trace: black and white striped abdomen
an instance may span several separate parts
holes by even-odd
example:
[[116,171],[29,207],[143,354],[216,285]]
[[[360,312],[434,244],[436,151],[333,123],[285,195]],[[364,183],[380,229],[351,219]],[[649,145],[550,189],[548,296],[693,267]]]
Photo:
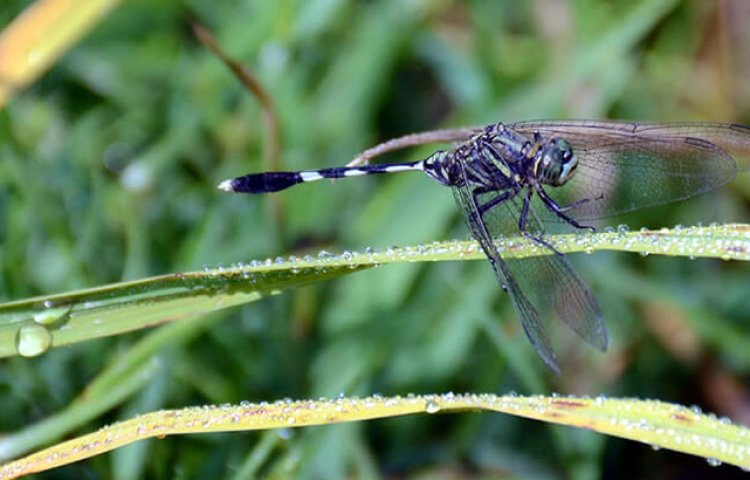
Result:
[[372,165],[361,167],[338,167],[316,170],[310,170],[294,172],[266,172],[247,175],[224,181],[219,184],[218,188],[225,191],[240,193],[267,193],[280,191],[301,183],[311,182],[326,179],[332,179],[365,175],[391,173],[407,171],[423,170],[423,162],[413,162],[415,163]]

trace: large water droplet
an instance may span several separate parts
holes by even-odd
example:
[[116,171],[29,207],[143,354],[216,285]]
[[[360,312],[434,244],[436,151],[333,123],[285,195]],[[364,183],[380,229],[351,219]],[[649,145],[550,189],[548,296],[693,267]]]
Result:
[[28,357],[32,357],[40,355],[47,351],[52,344],[52,336],[48,329],[41,325],[37,324],[31,324],[20,327],[16,336],[16,348],[20,356]]
[[440,405],[434,400],[430,400],[426,402],[425,409],[426,412],[431,414],[436,413],[440,411]]

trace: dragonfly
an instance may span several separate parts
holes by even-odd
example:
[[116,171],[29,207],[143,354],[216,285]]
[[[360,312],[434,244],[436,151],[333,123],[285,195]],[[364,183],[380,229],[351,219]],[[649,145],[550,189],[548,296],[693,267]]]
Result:
[[[524,331],[541,359],[550,369],[559,374],[560,368],[543,319],[557,318],[588,343],[604,352],[608,347],[608,337],[601,310],[590,288],[565,256],[549,241],[547,232],[556,224],[579,230],[595,230],[587,222],[636,210],[686,199],[718,188],[732,181],[739,172],[750,168],[750,126],[726,123],[641,123],[580,121],[533,121],[508,124],[498,123],[482,127],[442,130],[410,135],[386,142],[366,151],[347,166],[313,170],[253,173],[220,182],[219,189],[229,192],[261,194],[280,191],[301,183],[374,174],[421,171],[441,185],[451,187],[458,205],[474,238],[478,241],[502,289],[509,294]],[[436,142],[453,143],[453,148],[437,151],[422,160],[407,163],[369,164],[370,158],[407,146]],[[496,239],[514,236],[520,235],[539,247],[545,254],[521,259],[507,258]]]

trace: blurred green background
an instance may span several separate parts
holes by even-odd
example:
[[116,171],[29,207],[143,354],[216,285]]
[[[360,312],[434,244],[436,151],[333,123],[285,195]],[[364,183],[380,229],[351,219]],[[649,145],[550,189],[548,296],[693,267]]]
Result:
[[[410,0],[135,1],[122,4],[36,84],[16,96],[0,115],[0,295],[3,301],[271,256],[414,244],[468,236],[448,190],[415,173],[299,187],[270,198],[222,194],[214,186],[224,178],[264,169],[269,140],[258,102],[194,36],[185,21],[188,9],[214,33],[225,50],[255,73],[272,100],[280,122],[281,168],[295,169],[342,165],[363,149],[394,136],[422,130],[541,118],[602,118],[661,121],[709,120],[750,122],[750,4],[744,1],[448,0]],[[564,374],[555,379],[538,360],[485,262],[397,265],[353,275],[212,315],[195,334],[165,343],[146,388],[75,434],[142,412],[200,404],[318,397],[458,391],[580,394],[646,397],[698,406],[750,425],[750,301],[750,272],[744,263],[599,253],[571,256],[599,299],[611,337],[610,351],[600,354],[557,327],[552,332]],[[40,476],[44,478],[233,478],[248,471],[269,478],[695,478],[704,475],[740,476],[737,468],[708,466],[704,460],[581,431],[497,415],[465,414],[409,418],[281,432],[188,436],[146,442]],[[3,360],[0,370],[0,429],[13,433],[66,407],[105,366],[114,364],[151,330],[52,350],[40,358]],[[652,228],[717,221],[750,221],[750,180],[746,175],[721,192],[607,221],[608,225]],[[29,2],[8,0],[0,10],[0,21],[6,26]],[[387,161],[423,158],[434,146],[389,155]]]

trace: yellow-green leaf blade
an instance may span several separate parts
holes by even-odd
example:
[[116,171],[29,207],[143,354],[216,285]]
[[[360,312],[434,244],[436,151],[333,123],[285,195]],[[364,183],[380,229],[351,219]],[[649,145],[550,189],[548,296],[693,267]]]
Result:
[[[322,253],[316,256],[280,258],[203,271],[160,276],[72,292],[0,304],[0,357],[39,354],[50,348],[139,329],[219,309],[250,302],[287,289],[390,263],[437,261],[476,260],[486,258],[474,241],[445,241],[424,245],[358,252],[347,252],[337,255]],[[623,230],[551,236],[548,241],[563,253],[604,251],[609,250],[673,256],[750,260],[750,224],[730,224],[631,232]],[[504,257],[513,258],[550,254],[548,250],[523,238],[509,238],[496,241]]]
[[248,403],[232,406],[210,406],[158,411],[106,427],[96,432],[73,439],[7,464],[0,468],[0,479],[12,478],[61,466],[98,455],[145,438],[162,438],[173,434],[243,431],[320,425],[385,418],[411,414],[427,414],[478,411],[502,413],[568,426],[583,428],[618,437],[642,442],[652,446],[704,457],[714,464],[722,462],[746,469],[750,468],[750,429],[683,406],[652,400],[578,397],[497,395],[491,394],[451,394],[396,397],[342,398],[253,404]]

